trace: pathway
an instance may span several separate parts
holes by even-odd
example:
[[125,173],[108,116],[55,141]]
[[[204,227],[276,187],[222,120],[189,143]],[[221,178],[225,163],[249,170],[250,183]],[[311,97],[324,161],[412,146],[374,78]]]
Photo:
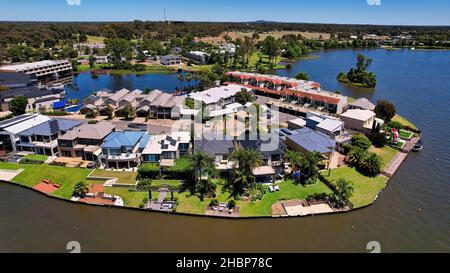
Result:
[[389,177],[392,177],[393,175],[397,170],[400,166],[403,161],[404,161],[414,145],[416,144],[419,139],[419,137],[415,137],[410,140],[407,141],[404,147],[391,161],[388,166],[384,169],[383,174]]

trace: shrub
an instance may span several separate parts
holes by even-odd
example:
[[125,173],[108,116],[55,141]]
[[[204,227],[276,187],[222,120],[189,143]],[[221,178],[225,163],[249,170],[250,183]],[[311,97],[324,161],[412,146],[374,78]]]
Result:
[[342,143],[343,153],[345,155],[347,155],[351,150],[353,146],[349,143],[344,143],[343,145]]
[[88,187],[86,183],[82,181],[79,181],[74,187],[73,194],[72,194],[73,196],[84,197],[88,191]]
[[231,209],[235,207],[236,205],[236,201],[233,199],[229,201],[228,204],[228,208]]
[[219,204],[218,200],[216,199],[212,199],[210,202],[209,206],[218,206]]
[[352,145],[363,149],[366,150],[367,150],[372,144],[369,138],[362,134],[360,134],[352,136],[351,141]]
[[160,173],[160,169],[158,164],[156,163],[143,163],[138,169],[138,179],[156,179],[159,177]]
[[88,124],[96,124],[99,122],[96,120],[92,120],[88,121]]
[[93,119],[97,117],[97,113],[95,111],[91,110],[87,112],[85,116],[87,119]]
[[381,159],[377,154],[373,153],[368,153],[363,159],[363,161],[359,163],[358,169],[362,172],[370,176],[375,176],[382,172],[382,164]]
[[388,125],[388,127],[393,128],[399,129],[397,130],[403,129],[403,125],[400,122],[396,121],[391,121]]
[[369,138],[374,146],[378,148],[384,147],[387,143],[386,135],[385,133],[377,132],[375,133],[371,133],[369,136]]

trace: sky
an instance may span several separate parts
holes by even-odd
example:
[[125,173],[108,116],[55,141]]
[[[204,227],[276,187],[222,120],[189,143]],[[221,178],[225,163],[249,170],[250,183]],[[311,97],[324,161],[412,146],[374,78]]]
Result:
[[450,1],[446,0],[270,0],[228,0],[224,1],[218,0],[0,0],[0,21],[125,21],[140,20],[159,21],[164,20],[164,8],[166,9],[167,19],[177,21],[203,21],[244,22],[260,20],[286,22],[319,23],[359,24],[400,25],[450,25]]

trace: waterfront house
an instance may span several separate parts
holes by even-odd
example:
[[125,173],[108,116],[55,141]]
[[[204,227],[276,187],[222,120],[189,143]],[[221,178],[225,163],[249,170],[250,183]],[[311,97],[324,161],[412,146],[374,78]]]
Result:
[[116,131],[118,132],[113,132],[106,137],[103,144],[101,146],[101,154],[99,157],[99,162],[107,168],[120,169],[128,169],[136,167],[140,165],[141,161],[141,156],[139,149],[141,141],[148,141],[148,139],[143,137],[147,134],[145,131]]
[[39,125],[50,120],[49,117],[37,114],[26,114],[9,119],[0,122],[0,156],[4,156],[16,151],[17,151],[17,146],[16,144],[20,142],[20,138],[19,134],[22,132]]
[[228,160],[229,155],[235,150],[235,143],[233,137],[226,135],[221,135],[217,136],[206,136],[203,138],[198,140],[194,140],[194,152],[202,151],[214,158],[214,162],[217,170],[222,171],[230,171],[233,167],[233,162]]
[[120,99],[117,104],[118,104],[118,107],[125,107],[126,105],[130,105],[134,107],[138,106],[137,105],[137,96],[143,93],[141,90],[136,89],[136,90],[130,92]]
[[81,158],[84,160],[93,161],[97,161],[98,157],[101,153],[101,146],[104,140],[110,133],[114,131],[115,127],[111,122],[102,121],[96,124],[83,124],[69,131],[58,138],[58,150],[59,156],[68,157],[76,157]]
[[123,98],[128,94],[131,92],[127,89],[123,89],[111,94],[112,95],[104,99],[104,104],[109,105],[115,108],[119,107],[119,101]]
[[[282,173],[282,162],[285,149],[285,145],[282,140],[277,134],[273,133],[263,138],[256,135],[243,134],[235,138],[228,135],[208,136],[202,139],[194,141],[194,151],[202,151],[214,158],[216,169],[225,174],[231,172],[235,163],[229,160],[229,155],[237,149],[252,149],[257,151],[260,155],[263,163],[262,163],[261,167],[265,166],[270,167],[272,173]],[[264,172],[259,172],[257,176],[272,175]],[[268,170],[269,168],[263,168],[262,170]]]
[[10,101],[19,96],[24,96],[28,101],[26,108],[27,111],[35,109],[48,109],[56,102],[60,100],[64,91],[63,89],[46,88],[39,86],[37,78],[34,74],[30,74],[12,72],[0,73],[0,86],[4,86],[9,89],[0,92],[0,111],[9,111],[9,105]]
[[365,98],[359,98],[361,99],[357,99],[352,102],[348,104],[347,109],[357,109],[374,111],[375,109],[375,105]]
[[183,62],[181,62],[181,57],[177,55],[172,54],[168,54],[170,55],[160,56],[160,64],[163,65],[167,66],[172,65],[179,65]]
[[56,74],[57,75],[63,75],[68,74],[72,72],[72,66],[70,61],[66,60],[46,60],[42,61],[29,63],[17,64],[0,67],[0,72],[15,72],[29,74],[33,74],[39,79],[52,76]]
[[199,64],[204,64],[208,61],[209,55],[208,53],[200,51],[189,51],[186,55],[188,58],[194,61]]
[[313,115],[309,114],[306,118],[305,126],[312,129],[323,133],[328,135],[332,137],[339,135],[342,131],[344,127],[344,123],[341,120],[334,118],[327,117],[323,116]]
[[222,109],[225,105],[235,103],[235,95],[243,89],[248,91],[252,90],[239,85],[232,84],[228,84],[230,85],[211,88],[207,90],[199,92],[191,93],[187,96],[190,98],[202,103],[210,108],[210,110],[217,110]]
[[81,121],[58,118],[54,118],[40,124],[18,133],[19,138],[19,142],[17,145],[17,149],[21,151],[25,151],[32,152],[36,154],[51,156],[58,156],[58,137],[64,134],[68,131],[82,124]]
[[336,143],[335,139],[321,132],[318,132],[310,128],[304,127],[306,128],[297,129],[290,132],[286,134],[285,139],[285,144],[288,149],[296,151],[305,154],[308,152],[317,152],[321,154],[325,165],[328,166],[329,161],[333,155],[336,148]]
[[307,81],[273,75],[250,73],[236,71],[232,71],[226,73],[232,81],[225,84],[237,84],[251,89],[257,95],[265,96],[271,98],[277,107],[282,111],[304,116],[308,109],[321,112],[327,112],[331,114],[340,114],[347,105],[348,97],[338,94],[322,90],[319,83],[311,81]]
[[142,152],[142,158],[143,162],[156,163],[161,163],[163,159],[167,162],[172,161],[169,165],[173,165],[175,161],[174,160],[183,156],[189,155],[191,152],[191,134],[188,132],[173,132],[169,134],[152,135]]
[[376,118],[376,114],[372,111],[368,110],[354,109],[350,109],[340,115],[340,117],[343,121],[346,129],[360,132],[365,133],[370,133],[372,129],[375,121],[381,126],[385,123],[382,119]]

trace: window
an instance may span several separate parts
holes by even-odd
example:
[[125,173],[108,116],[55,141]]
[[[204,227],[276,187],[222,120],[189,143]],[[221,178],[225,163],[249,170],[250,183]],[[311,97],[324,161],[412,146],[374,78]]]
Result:
[[160,158],[160,155],[158,154],[145,154],[147,155],[143,155],[143,160],[146,162],[159,162]]
[[174,152],[164,152],[163,155],[163,159],[175,159],[176,157],[176,153]]

